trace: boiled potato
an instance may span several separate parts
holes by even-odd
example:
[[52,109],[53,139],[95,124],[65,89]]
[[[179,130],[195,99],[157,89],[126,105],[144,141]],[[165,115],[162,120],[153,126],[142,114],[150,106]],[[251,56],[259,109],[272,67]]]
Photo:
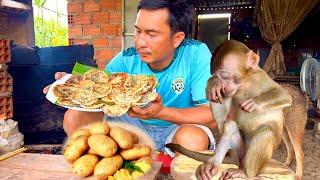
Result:
[[94,171],[94,169],[96,165],[99,161],[98,157],[94,155],[90,154],[87,154],[82,156],[73,163],[72,167],[72,171],[76,173],[76,175],[83,177],[85,177],[91,175]]
[[107,176],[111,176],[119,169],[120,169],[123,163],[123,160],[121,156],[119,155],[115,155],[115,156],[104,158],[98,162],[94,169],[94,175],[95,175],[97,179],[106,179],[109,177]]
[[82,136],[89,137],[91,134],[89,129],[78,129],[74,132],[73,132],[69,138],[71,140],[77,139],[77,138]]
[[115,179],[116,180],[133,180],[133,178],[130,173],[129,170],[125,169],[126,168],[122,168],[118,170],[117,170],[113,176]]
[[139,162],[143,162],[148,164],[151,165],[153,164],[153,159],[149,156],[144,156],[139,159],[134,161],[135,163]]
[[108,176],[107,180],[114,180],[116,179],[112,176]]
[[134,140],[131,133],[128,131],[120,127],[114,126],[116,127],[112,127],[110,131],[110,137],[112,137],[116,142],[121,149],[130,149],[133,145],[133,140]]
[[133,171],[131,174],[132,178],[134,179],[138,179],[138,178],[143,176],[144,174],[144,173],[137,171]]
[[95,151],[90,148],[87,153],[90,154],[95,155],[99,155],[95,152],[93,152]]
[[108,135],[110,130],[110,125],[109,127],[108,123],[104,122],[95,122],[97,123],[93,123],[89,125],[89,129],[92,135],[93,134],[101,133],[107,135]]
[[64,151],[63,155],[66,161],[70,163],[72,163],[80,157],[83,153],[87,151],[89,147],[88,144],[88,137],[82,136],[78,138],[73,140],[69,140],[69,141],[65,148],[64,147]]
[[132,148],[131,149],[123,150],[120,151],[120,155],[126,160],[135,160],[140,158],[144,156],[149,156],[151,152],[151,148],[149,146],[142,144],[134,144]]
[[145,162],[138,162],[134,164],[139,167],[144,173],[148,172],[151,168],[151,165]]
[[135,144],[139,143],[139,138],[137,134],[133,132],[130,131],[131,134],[133,138],[133,143]]
[[101,156],[106,157],[110,157],[114,155],[117,151],[117,145],[115,141],[111,138],[110,137],[103,134],[93,134],[89,137],[88,141],[89,147],[96,153]]

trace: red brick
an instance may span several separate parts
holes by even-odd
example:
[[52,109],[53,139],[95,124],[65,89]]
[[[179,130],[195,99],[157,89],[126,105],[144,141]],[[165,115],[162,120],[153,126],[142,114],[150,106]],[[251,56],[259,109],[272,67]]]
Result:
[[101,9],[104,10],[114,10],[116,7],[116,0],[102,0],[101,5]]
[[96,54],[96,58],[100,61],[104,61],[109,60],[113,58],[114,54],[112,50],[113,49],[100,49],[98,50],[97,50]]
[[110,45],[110,47],[115,48],[121,48],[122,39],[123,38],[119,36],[117,37],[111,38]]
[[113,24],[105,24],[107,25],[102,25],[101,28],[101,33],[107,35],[117,35],[118,33],[118,26]]
[[0,100],[0,120],[4,120],[10,118],[12,118],[13,104],[12,97],[1,97]]
[[104,70],[107,63],[107,61],[98,61],[96,62],[97,64],[99,69],[100,69]]
[[69,27],[68,31],[69,37],[80,36],[84,35],[82,33],[82,27],[80,26],[76,26],[74,27]]
[[78,14],[77,16],[76,14],[75,20],[75,24],[91,24],[91,14]]
[[4,47],[0,47],[0,56],[5,54],[5,48]]
[[109,22],[114,23],[121,23],[122,19],[122,16],[120,11],[115,11],[113,12],[109,12]]
[[74,45],[75,43],[75,38],[71,38],[69,37],[68,39],[69,45]]
[[90,1],[85,1],[83,5],[83,12],[96,12],[100,11],[100,4],[96,2],[93,0],[88,0]]
[[77,39],[76,37],[75,42],[76,45],[87,44],[89,43],[89,40],[87,39]]
[[105,38],[94,39],[93,42],[93,44],[95,48],[98,47],[109,47],[109,39],[105,37]]
[[113,51],[113,56],[115,56],[122,50],[119,48],[114,48]]
[[119,33],[116,35],[120,35],[118,36],[122,35],[122,28],[120,24],[118,27],[117,33]]
[[73,14],[69,14],[68,17],[68,24],[69,26],[74,24],[74,15]]
[[102,12],[104,13],[97,13],[93,14],[92,20],[92,24],[96,24],[107,23],[109,18],[108,17],[108,13],[106,12]]
[[122,8],[122,0],[116,0],[116,10],[121,10]]
[[100,33],[100,27],[98,26],[85,26],[83,27],[84,35],[89,36],[99,35]]
[[67,7],[67,9],[68,13],[75,13],[82,12],[82,2],[68,2]]

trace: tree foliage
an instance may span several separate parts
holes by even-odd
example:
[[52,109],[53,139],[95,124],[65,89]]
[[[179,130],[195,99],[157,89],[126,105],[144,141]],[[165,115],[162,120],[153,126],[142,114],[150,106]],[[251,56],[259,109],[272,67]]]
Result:
[[52,19],[48,20],[44,19],[43,14],[43,8],[47,0],[34,0],[33,3],[37,6],[39,10],[37,16],[34,16],[35,37],[35,41],[36,46],[42,47],[55,46],[64,46],[68,45],[68,28],[59,23],[59,14],[57,11],[56,21]]
[[45,20],[40,17],[34,17],[35,32],[35,36],[36,46],[42,47],[57,46],[64,46],[68,45],[68,28],[63,26],[59,23],[53,20],[54,19],[49,20]]

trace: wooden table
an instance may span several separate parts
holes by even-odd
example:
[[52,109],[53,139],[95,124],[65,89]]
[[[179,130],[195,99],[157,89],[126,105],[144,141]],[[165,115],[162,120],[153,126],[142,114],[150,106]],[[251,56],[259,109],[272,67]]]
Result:
[[[174,179],[188,180],[192,180],[196,179],[195,174],[195,172],[197,168],[202,162],[197,161],[187,157],[183,155],[181,155],[175,158],[174,158],[171,164],[171,175],[172,175]],[[280,179],[289,180],[293,180],[295,179],[295,175],[293,171],[288,167],[281,163],[273,159],[268,163],[267,167],[263,169],[261,174],[258,176],[263,180],[269,180],[271,179],[276,180]],[[229,168],[237,168],[237,166],[233,164],[222,164],[220,167],[219,171],[216,176],[212,177],[212,179],[210,180],[218,180],[222,172],[223,171]]]
[[[82,179],[71,172],[71,165],[67,163],[64,159],[62,155],[42,154],[26,153],[22,153],[2,161],[0,161],[0,179],[8,179],[17,180],[24,179],[28,180],[45,179]],[[147,173],[142,179],[150,180],[155,179],[162,165],[162,162],[155,161],[153,165],[152,170]],[[95,179],[94,175],[83,179]]]

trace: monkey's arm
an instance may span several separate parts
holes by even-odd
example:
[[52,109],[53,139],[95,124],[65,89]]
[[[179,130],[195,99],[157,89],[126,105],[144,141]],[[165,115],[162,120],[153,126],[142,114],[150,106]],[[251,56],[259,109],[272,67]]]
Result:
[[208,100],[217,103],[222,103],[224,99],[223,96],[223,86],[221,81],[217,76],[213,74],[209,79],[207,82],[206,91],[206,96]]
[[210,104],[212,115],[214,118],[218,126],[219,131],[222,135],[223,133],[223,126],[225,121],[226,121],[228,113],[229,113],[231,108],[232,98],[228,97],[223,100],[222,104],[213,102],[210,101]]
[[291,105],[292,101],[291,97],[286,91],[281,88],[277,87],[272,87],[274,88],[271,88],[267,91],[258,96],[259,97],[254,98],[255,103],[258,104],[260,110],[261,109],[278,109],[287,107]]

